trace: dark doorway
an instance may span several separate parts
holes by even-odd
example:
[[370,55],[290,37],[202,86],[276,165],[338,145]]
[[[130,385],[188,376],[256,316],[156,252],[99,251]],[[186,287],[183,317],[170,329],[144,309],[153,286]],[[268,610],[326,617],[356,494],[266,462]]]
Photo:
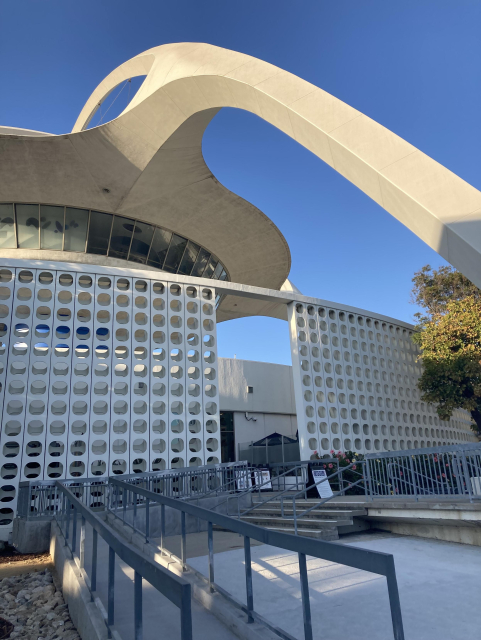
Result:
[[224,411],[220,413],[221,444],[221,462],[235,462],[236,458],[235,453],[235,443],[234,420],[234,412]]

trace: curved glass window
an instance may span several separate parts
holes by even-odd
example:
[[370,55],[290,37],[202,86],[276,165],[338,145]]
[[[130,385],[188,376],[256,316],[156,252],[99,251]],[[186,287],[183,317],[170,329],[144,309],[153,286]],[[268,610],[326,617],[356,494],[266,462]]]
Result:
[[230,280],[229,276],[224,266],[215,255],[191,240],[166,229],[144,222],[104,212],[56,205],[0,203],[0,248],[14,248],[37,249],[90,253],[131,261],[171,273],[221,280]]

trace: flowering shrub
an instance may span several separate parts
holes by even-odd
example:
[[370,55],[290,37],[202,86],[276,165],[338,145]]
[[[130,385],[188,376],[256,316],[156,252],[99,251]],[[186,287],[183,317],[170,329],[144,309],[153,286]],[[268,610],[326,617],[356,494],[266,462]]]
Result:
[[[330,450],[330,458],[336,460],[335,464],[326,460],[322,466],[326,471],[328,477],[343,468],[354,465],[342,474],[343,487],[340,486],[340,476],[333,477],[330,481],[331,486],[334,492],[344,488],[346,495],[364,495],[365,491],[365,487],[364,482],[359,482],[357,486],[347,488],[352,484],[361,480],[363,476],[363,465],[361,464],[364,459],[364,455],[350,451],[340,451]],[[313,453],[318,461],[322,462],[323,458],[317,452]]]

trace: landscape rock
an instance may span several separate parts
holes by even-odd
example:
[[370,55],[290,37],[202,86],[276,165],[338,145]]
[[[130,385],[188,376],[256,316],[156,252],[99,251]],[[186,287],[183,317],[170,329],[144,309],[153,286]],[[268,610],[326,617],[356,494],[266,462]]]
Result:
[[4,578],[0,582],[0,616],[12,623],[15,627],[10,635],[10,639],[35,640],[81,640],[71,620],[61,592],[54,586],[52,574],[47,568],[42,571]]

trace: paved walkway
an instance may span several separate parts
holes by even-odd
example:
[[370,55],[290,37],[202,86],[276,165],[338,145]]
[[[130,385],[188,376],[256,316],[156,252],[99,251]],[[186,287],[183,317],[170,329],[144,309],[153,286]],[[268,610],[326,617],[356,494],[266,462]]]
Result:
[[[475,640],[481,637],[481,608],[478,603],[481,590],[481,548],[410,537],[368,534],[351,539],[348,543],[360,547],[393,554],[395,558],[406,640],[453,640],[460,638]],[[393,638],[386,582],[383,577],[321,560],[310,558],[308,565],[314,638],[320,640],[344,640],[349,637],[358,640],[389,640]],[[268,546],[258,546],[252,549],[254,601],[255,609],[273,623],[299,639],[303,639],[302,616],[297,555]],[[245,601],[245,582],[242,550],[232,550],[215,556],[215,581],[241,601]],[[189,559],[190,565],[206,575],[207,557]]]
[[[180,639],[180,610],[163,596],[147,582],[143,580],[143,640],[173,640]],[[116,557],[115,580],[115,626],[121,635],[122,640],[132,640],[134,636],[133,614],[134,590],[134,571],[127,565]],[[211,614],[202,607],[192,599],[193,629],[194,640],[237,640],[235,636]],[[108,548],[99,535],[98,542],[97,592],[105,608],[107,608]],[[87,524],[86,531],[86,569],[89,576],[91,575],[91,529]]]

